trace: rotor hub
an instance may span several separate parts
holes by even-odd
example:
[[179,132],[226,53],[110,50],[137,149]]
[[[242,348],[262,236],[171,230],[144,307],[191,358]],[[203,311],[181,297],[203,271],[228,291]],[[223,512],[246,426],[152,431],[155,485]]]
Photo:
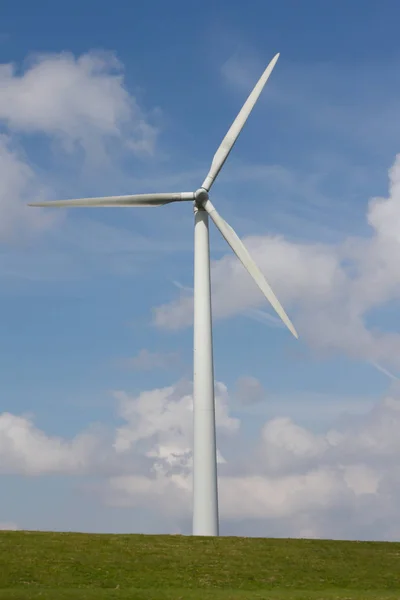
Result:
[[209,196],[207,191],[203,188],[199,188],[195,193],[195,202],[196,206],[200,207],[208,200]]

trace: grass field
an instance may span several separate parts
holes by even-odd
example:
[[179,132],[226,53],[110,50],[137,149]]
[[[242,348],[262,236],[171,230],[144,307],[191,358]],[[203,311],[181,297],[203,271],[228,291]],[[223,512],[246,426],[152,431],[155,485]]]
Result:
[[400,599],[400,543],[342,542],[307,540],[284,540],[241,538],[195,538],[178,536],[100,535],[27,532],[0,532],[0,599],[21,600],[131,599],[156,600],[186,599],[190,600],[279,599],[289,600]]

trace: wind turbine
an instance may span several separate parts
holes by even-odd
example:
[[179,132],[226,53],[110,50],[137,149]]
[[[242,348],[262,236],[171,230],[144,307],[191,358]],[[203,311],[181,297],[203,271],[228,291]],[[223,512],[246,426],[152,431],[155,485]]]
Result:
[[297,338],[297,332],[260,270],[235,232],[219,214],[209,199],[209,192],[227,158],[270,75],[279,57],[277,53],[265,70],[237,116],[215,154],[209,171],[200,188],[193,192],[143,194],[135,195],[102,197],[32,203],[28,206],[50,207],[122,207],[161,206],[173,202],[192,201],[194,205],[195,224],[194,233],[194,396],[193,501],[193,535],[202,536],[217,536],[219,532],[217,474],[213,357],[209,238],[209,216],[215,225],[289,330]]

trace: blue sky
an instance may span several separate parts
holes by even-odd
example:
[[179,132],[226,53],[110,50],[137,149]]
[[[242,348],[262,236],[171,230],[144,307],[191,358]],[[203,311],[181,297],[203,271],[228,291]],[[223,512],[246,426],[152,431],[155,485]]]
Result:
[[[13,3],[4,1],[1,9],[0,122],[0,307],[3,317],[0,347],[2,370],[0,449],[4,495],[0,501],[0,524],[10,527],[120,531],[190,531],[190,459],[184,464],[190,444],[190,390],[192,355],[191,307],[193,222],[190,205],[172,205],[157,209],[41,211],[24,206],[29,200],[196,189],[203,180],[215,150],[269,60],[279,50],[281,58],[212,192],[213,203],[246,241],[300,331],[298,343],[280,326],[216,232],[212,231],[215,372],[221,389],[220,449],[226,461],[221,467],[223,532],[340,536],[340,507],[334,500],[340,492],[355,513],[368,495],[372,512],[343,535],[378,538],[400,537],[400,521],[395,529],[373,523],[385,499],[385,478],[393,480],[398,471],[372,470],[362,442],[372,423],[392,423],[397,409],[400,338],[398,329],[400,282],[395,256],[399,246],[400,206],[398,152],[399,47],[397,32],[399,6],[393,1],[353,3],[303,2],[252,2],[250,11],[241,2],[210,3],[156,2],[138,5],[126,2]],[[289,504],[282,514],[268,502],[272,478],[279,478],[283,496],[291,475],[300,487],[319,475],[322,490],[336,468],[332,497],[321,496],[324,516],[317,520],[313,504]],[[155,499],[171,476],[167,468],[180,455],[180,479],[161,515]],[[229,490],[243,485],[265,512],[229,505]],[[349,426],[360,436],[356,460],[344,441],[339,452],[332,431],[345,441]],[[114,449],[121,431],[132,441],[120,461]],[[376,452],[382,457],[382,440],[390,436],[383,426],[373,436]],[[256,463],[264,479],[261,488],[251,479]],[[395,465],[398,449],[394,445],[385,449]],[[180,499],[182,518],[173,511],[177,493]],[[263,452],[280,457],[273,465]],[[164,480],[153,479],[162,470]]]

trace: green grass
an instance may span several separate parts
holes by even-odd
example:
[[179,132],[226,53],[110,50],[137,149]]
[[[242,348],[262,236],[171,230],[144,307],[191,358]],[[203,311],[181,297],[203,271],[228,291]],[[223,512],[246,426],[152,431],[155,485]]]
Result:
[[352,542],[240,538],[196,538],[177,536],[109,535],[26,532],[0,532],[0,600],[78,600],[128,599],[158,600],[185,599],[224,600],[265,599],[274,600],[393,599],[400,600],[400,543]]

